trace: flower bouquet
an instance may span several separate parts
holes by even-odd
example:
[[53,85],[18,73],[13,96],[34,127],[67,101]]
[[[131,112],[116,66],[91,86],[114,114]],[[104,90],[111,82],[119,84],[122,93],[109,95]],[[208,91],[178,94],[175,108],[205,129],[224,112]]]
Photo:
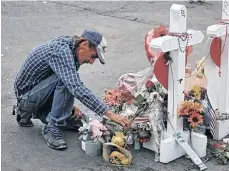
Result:
[[[113,112],[124,116],[128,117],[131,122],[131,126],[130,129],[124,131],[123,129],[118,126],[118,124],[114,123],[108,118],[104,117],[103,120],[104,125],[109,129],[111,133],[111,137],[114,132],[118,131],[124,133],[128,140],[127,143],[129,145],[133,145],[135,150],[140,149],[140,143],[143,143],[143,146],[152,150],[152,146],[151,143],[155,144],[157,151],[155,152],[159,154],[161,137],[162,137],[165,126],[167,112],[165,112],[167,107],[167,92],[160,84],[152,72],[152,68],[150,67],[137,73],[129,73],[122,75],[119,79],[115,88],[109,90],[105,90],[105,95],[103,96],[103,100],[109,107]],[[154,137],[154,142],[149,142],[151,137]],[[148,144],[144,146],[147,142]]]
[[193,85],[190,91],[186,93],[185,94],[185,100],[189,100],[192,99],[196,101],[201,101],[205,99],[206,94],[207,90],[204,88],[198,85]]
[[120,113],[120,112],[122,109],[124,103],[132,104],[130,103],[132,103],[134,98],[129,92],[125,92],[118,89],[111,89],[109,90],[105,90],[105,95],[103,96],[103,100],[105,103],[105,104],[109,106],[112,112],[116,113]]
[[215,157],[223,164],[227,164],[229,159],[229,143],[222,143],[220,144],[213,144],[211,147],[212,152]]
[[183,117],[184,119],[184,128],[188,128],[186,129],[191,130],[195,128],[199,125],[202,125],[203,123],[203,114],[204,116],[203,108],[202,104],[199,103],[191,100],[186,100],[188,101],[183,101],[180,106],[179,111],[178,110],[179,117]]
[[[154,82],[150,79],[148,79],[142,87],[136,91],[135,96],[130,92],[122,89],[121,88],[117,88],[108,90],[105,90],[105,94],[103,97],[104,102],[108,105],[113,112],[119,114],[126,116],[132,121],[131,131],[133,131],[138,134],[139,132],[139,137],[147,137],[148,142],[149,140],[149,130],[145,131],[147,132],[147,136],[140,136],[140,132],[139,124],[141,124],[136,121],[136,118],[142,118],[146,117],[142,115],[147,115],[152,112],[149,111],[148,110],[152,108],[152,104],[159,100],[156,99],[161,99],[160,103],[166,95],[162,89],[161,85],[159,83],[155,82]],[[117,125],[111,121],[106,120],[106,124],[111,130],[115,131],[123,131],[119,129],[118,129]],[[144,122],[146,126],[148,121],[149,123],[149,118],[148,120]],[[134,129],[137,127],[139,129]],[[156,111],[160,111],[159,109]],[[149,112],[145,113],[147,111]],[[110,126],[113,125],[113,127]]]

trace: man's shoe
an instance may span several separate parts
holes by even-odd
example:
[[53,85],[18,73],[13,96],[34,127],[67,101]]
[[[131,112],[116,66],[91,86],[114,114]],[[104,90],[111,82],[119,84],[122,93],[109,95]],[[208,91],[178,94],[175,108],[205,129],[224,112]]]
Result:
[[12,115],[17,115],[16,118],[17,123],[22,127],[32,127],[33,125],[33,124],[30,118],[21,118],[20,114],[19,116],[19,111],[17,105],[13,105],[12,111]]
[[54,150],[59,150],[66,149],[67,147],[66,143],[65,142],[62,138],[61,132],[60,132],[59,128],[53,125],[49,124],[47,125],[45,125],[42,130],[42,135],[43,133],[44,138],[47,142],[47,145],[51,148],[56,149]]
[[83,124],[81,120],[81,118],[76,118],[76,116],[72,115],[67,119],[66,120],[66,125],[62,127],[64,128],[62,129],[74,130],[78,130],[82,125],[83,127]]
[[17,114],[16,119],[18,124],[22,127],[32,127],[33,125],[33,121],[32,123],[31,119],[26,119],[28,118],[22,119],[19,114]]

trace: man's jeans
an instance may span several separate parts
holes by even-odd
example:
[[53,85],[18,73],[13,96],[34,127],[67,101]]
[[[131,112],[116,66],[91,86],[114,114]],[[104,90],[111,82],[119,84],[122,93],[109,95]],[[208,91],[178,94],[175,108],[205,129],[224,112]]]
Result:
[[37,119],[35,118],[39,118],[42,122],[46,124],[49,123],[53,124],[57,126],[65,126],[66,124],[66,120],[72,113],[73,105],[74,101],[74,97],[69,91],[63,83],[58,77],[57,75],[53,75],[42,81],[37,85],[30,91],[26,93],[19,98],[18,106],[19,114],[21,118],[21,120],[27,121],[32,118]]

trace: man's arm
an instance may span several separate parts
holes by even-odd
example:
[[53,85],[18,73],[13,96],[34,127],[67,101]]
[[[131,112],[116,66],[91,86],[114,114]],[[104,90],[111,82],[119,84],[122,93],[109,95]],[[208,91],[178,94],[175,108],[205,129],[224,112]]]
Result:
[[108,107],[103,103],[95,97],[95,96],[89,89],[84,86],[79,76],[79,74],[76,70],[74,64],[74,58],[72,54],[71,50],[68,45],[57,45],[53,47],[53,56],[49,59],[48,63],[55,73],[58,75],[65,85],[73,95],[87,107],[96,113],[101,116],[105,114],[108,110]]

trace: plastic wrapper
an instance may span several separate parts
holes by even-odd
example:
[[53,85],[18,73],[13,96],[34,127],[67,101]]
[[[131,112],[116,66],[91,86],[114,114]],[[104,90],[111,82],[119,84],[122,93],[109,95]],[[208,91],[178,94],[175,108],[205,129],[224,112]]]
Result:
[[163,100],[160,96],[158,92],[153,92],[155,93],[150,93],[155,95],[150,106],[149,105],[149,109],[145,112],[143,116],[149,116],[149,120],[151,125],[151,132],[155,141],[156,148],[155,151],[155,162],[158,162],[160,157],[160,144],[162,139],[163,141],[163,136],[165,128],[163,121],[164,114],[164,110],[162,105],[163,101]]
[[[165,127],[163,122],[165,117],[163,104],[165,95],[167,92],[160,84],[156,78],[152,76],[154,76],[151,71],[152,68],[148,68],[146,69],[141,71],[136,74],[131,73],[129,74],[123,75],[119,80],[118,84],[118,88],[123,90],[130,91],[135,97],[139,95],[142,95],[146,100],[148,104],[150,104],[149,108],[143,113],[141,115],[139,118],[148,116],[148,120],[141,124],[133,122],[132,124],[132,128],[138,127],[138,129],[144,130],[146,131],[150,131],[154,140],[156,148],[155,151],[155,161],[159,161],[160,154],[160,145],[162,138],[163,140],[163,135]],[[135,104],[127,105],[127,104],[123,106],[122,111],[120,114],[130,117],[130,116],[134,116],[137,110],[137,107],[133,105]],[[154,92],[151,92],[147,91],[146,84],[148,80],[151,80],[151,84],[156,88]],[[147,128],[142,128],[145,127]]]
[[189,63],[186,67],[185,72],[186,73],[185,78],[185,90],[188,91],[195,85],[205,88],[207,87],[207,80],[205,75],[204,74],[204,64],[205,58],[200,59],[202,60],[196,61],[196,68],[193,72],[191,66]]
[[[115,166],[121,167],[120,166],[128,167],[132,162],[132,154],[126,149],[112,143],[104,143],[103,146],[103,156],[104,160]],[[129,162],[128,163],[124,165],[120,164],[112,164],[110,161],[110,156],[111,152],[115,149],[113,148],[117,148],[117,150],[127,158]]]
[[199,86],[205,88],[206,88],[207,84],[207,81],[205,76],[203,75],[198,74],[200,73],[193,73],[191,74],[186,74],[185,83],[185,90],[186,92],[191,90],[191,89],[194,85]]
[[119,79],[117,83],[117,88],[125,92],[130,92],[135,98],[137,93],[147,81],[150,77],[151,79],[153,75],[152,73],[152,69],[153,68],[149,67],[137,73],[129,73],[122,75]]

